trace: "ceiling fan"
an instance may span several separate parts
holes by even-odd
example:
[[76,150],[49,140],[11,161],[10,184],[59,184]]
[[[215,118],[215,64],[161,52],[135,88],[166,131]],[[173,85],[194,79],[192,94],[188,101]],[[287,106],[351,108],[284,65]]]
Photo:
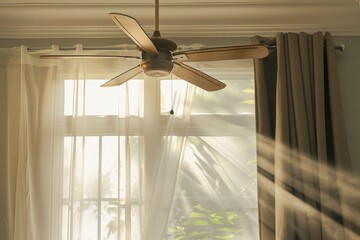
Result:
[[268,48],[263,44],[206,48],[195,50],[177,51],[177,45],[171,40],[161,37],[159,29],[159,0],[155,0],[155,29],[151,38],[148,36],[140,25],[137,20],[130,16],[118,13],[110,13],[112,20],[134,41],[141,53],[141,57],[127,56],[101,55],[43,55],[39,58],[55,59],[78,58],[135,58],[141,60],[140,64],[128,70],[113,78],[101,86],[115,86],[120,85],[129,80],[143,71],[147,75],[153,77],[164,77],[172,73],[176,76],[207,91],[217,91],[227,86],[222,82],[200,71],[185,64],[187,62],[217,61],[222,60],[227,60],[251,58],[265,58],[269,53]]

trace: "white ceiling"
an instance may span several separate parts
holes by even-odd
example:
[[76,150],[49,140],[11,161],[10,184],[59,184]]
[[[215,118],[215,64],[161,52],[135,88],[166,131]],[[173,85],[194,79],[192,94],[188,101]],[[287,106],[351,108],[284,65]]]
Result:
[[[227,37],[250,36],[258,34],[263,35],[273,35],[277,32],[298,31],[312,32],[317,31],[329,31],[334,35],[360,36],[360,7],[359,0],[227,0],[223,2],[214,0],[160,0],[160,29],[164,37]],[[154,15],[154,0],[0,0],[0,39],[21,38],[113,38],[124,37],[123,33],[117,28],[108,15],[111,11],[122,13],[135,17],[150,35],[153,29]]]

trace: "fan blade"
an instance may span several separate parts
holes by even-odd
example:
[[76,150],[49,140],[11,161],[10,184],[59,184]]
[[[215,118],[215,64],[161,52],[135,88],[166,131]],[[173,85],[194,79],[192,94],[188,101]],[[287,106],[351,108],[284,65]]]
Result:
[[41,55],[40,58],[45,59],[98,59],[115,58],[119,58],[130,59],[141,59],[140,57],[134,56],[130,56],[112,55],[75,55],[66,54],[62,55]]
[[110,15],[115,23],[136,43],[138,47],[147,52],[157,55],[159,55],[158,51],[153,43],[137,21],[137,20],[129,16],[123,14],[115,13],[110,13]]
[[214,91],[219,90],[225,87],[226,85],[218,80],[202,72],[187,65],[180,63],[174,62],[174,64],[178,66],[173,69],[173,74],[188,82],[193,84],[205,90],[210,91]]
[[268,48],[263,45],[260,44],[256,45],[231,46],[227,47],[207,48],[202,49],[176,52],[174,54],[174,60],[182,62],[188,61],[191,62],[212,61],[227,60],[239,59],[252,58],[262,58],[266,57],[269,53]]
[[140,65],[138,65],[128,70],[113,78],[107,82],[100,86],[104,87],[107,87],[116,86],[120,85],[129,80],[135,76],[142,72]]

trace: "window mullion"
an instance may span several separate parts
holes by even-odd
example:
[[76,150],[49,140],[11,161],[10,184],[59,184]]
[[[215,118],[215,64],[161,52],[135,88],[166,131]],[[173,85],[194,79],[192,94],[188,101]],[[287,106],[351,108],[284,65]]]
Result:
[[[153,169],[156,169],[157,163],[156,161],[159,150],[160,143],[159,145],[160,137],[159,131],[160,109],[160,90],[159,81],[160,80],[144,76],[144,120],[143,124],[144,134],[145,154],[144,163],[144,169],[142,181],[142,190],[141,190],[144,201],[142,207],[143,212],[142,216],[144,216],[142,223],[144,223],[148,215],[148,211],[150,208],[148,199],[152,199],[153,190],[154,188],[152,179],[156,176],[153,175],[156,174]],[[144,233],[144,228],[147,227],[142,224],[143,232]],[[142,238],[146,239],[146,236],[142,236]]]
[[101,238],[101,215],[102,201],[101,197],[102,189],[102,151],[102,143],[103,137],[101,136],[99,136],[99,152],[98,159],[99,157],[98,172],[98,197],[97,201],[98,207],[98,240],[102,239]]
[[121,206],[121,192],[120,188],[121,184],[121,154],[120,150],[121,140],[121,136],[118,136],[117,139],[117,154],[118,166],[117,170],[118,174],[117,189],[117,202],[116,200],[117,206],[117,227],[118,229],[117,234],[118,240],[120,240],[121,236],[120,232],[121,226],[121,215],[122,211]]

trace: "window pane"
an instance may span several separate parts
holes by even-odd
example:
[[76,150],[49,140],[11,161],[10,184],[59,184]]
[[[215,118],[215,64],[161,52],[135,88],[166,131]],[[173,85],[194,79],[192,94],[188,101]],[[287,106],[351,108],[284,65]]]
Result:
[[138,205],[133,205],[131,208],[131,240],[140,240],[140,209]]
[[[83,179],[84,177],[84,167],[90,168],[87,166],[85,166],[86,160],[85,156],[86,152],[84,150],[86,145],[85,142],[85,137],[64,137],[64,152],[63,175],[63,197],[66,198],[72,197],[77,199],[81,198],[84,193],[86,192]],[[91,164],[91,157],[87,162],[87,164]]]
[[[161,113],[164,114],[168,114],[170,110],[174,107],[174,99],[178,97],[179,92],[183,89],[187,87],[185,81],[177,79],[172,79],[174,80],[162,80],[160,81],[160,85],[161,91],[160,89],[161,95],[160,103],[161,105]],[[180,112],[183,112],[182,106],[178,106],[181,108],[176,111]],[[182,101],[181,99],[180,102]]]
[[[62,232],[63,239],[70,234],[76,239],[111,239],[126,239],[126,229],[133,239],[140,239],[140,214],[139,210],[140,198],[141,165],[143,161],[143,137],[135,136],[79,136],[77,137],[64,137],[63,195]],[[131,216],[126,220],[125,216]],[[91,232],[85,230],[91,228]],[[129,211],[127,215],[124,212]]]
[[143,80],[132,80],[119,86],[111,87],[100,87],[108,80],[64,80],[64,116],[79,115],[99,116],[114,115],[122,117],[130,115],[143,117]]
[[143,138],[141,137],[136,137],[134,136],[129,139],[130,147],[129,145],[130,152],[130,156],[131,182],[131,197],[134,199],[138,199],[142,196],[140,196],[141,188],[140,190],[142,164],[144,160],[144,151]]
[[[195,236],[191,234],[203,233],[202,238],[217,239],[238,239],[237,235],[243,239],[258,239],[257,210],[257,206],[255,134],[249,134],[240,136],[197,136],[188,137],[183,162],[181,166],[174,201],[172,207],[168,230],[167,239],[176,239],[181,236],[188,237]],[[225,238],[232,236],[234,238]]]
[[120,138],[117,136],[106,136],[102,138],[102,187],[101,185],[102,191],[102,198],[114,198],[118,197],[119,170],[119,160],[118,156],[119,152],[118,148],[119,144],[118,139]]
[[140,240],[140,216],[139,209],[138,205],[134,205],[130,207],[131,213],[131,219],[126,223],[125,211],[125,207],[121,206],[120,208],[118,202],[110,202],[104,201],[106,202],[102,202],[101,233],[101,239],[105,240],[116,239],[121,239],[126,240],[127,231],[131,231],[129,233],[131,236],[131,240]]
[[120,226],[124,225],[124,224],[123,220],[122,222],[119,217],[119,212],[118,203],[116,202],[102,202],[101,224],[101,239],[106,240],[117,240],[120,233]]
[[63,162],[63,198],[69,198],[69,194],[70,176],[71,158],[72,150],[71,152],[72,146],[72,138],[70,137],[64,137]]
[[[211,62],[191,63],[185,63],[225,83],[227,86],[223,89],[213,92],[204,91],[198,88],[194,97],[192,106],[191,107],[191,115],[203,114],[231,115],[238,114],[255,114],[254,99],[254,80],[253,61],[246,59],[244,60],[218,61]],[[179,89],[183,88],[186,82],[173,77],[174,80],[161,80],[161,114],[168,114],[171,109]],[[177,110],[181,112],[182,108]]]
[[[143,157],[143,145],[141,137],[133,136],[129,137],[119,136],[104,136],[102,139],[102,198],[118,198],[124,199],[126,196],[126,188],[131,187],[131,197],[136,198],[140,197],[140,167]],[[128,164],[130,171],[127,170]],[[127,184],[128,179],[131,181]]]
[[217,92],[205,92],[201,95],[199,94],[195,95],[194,103],[192,109],[192,114],[207,114],[211,113],[222,114],[254,114],[254,87],[253,80],[222,80],[227,86],[227,87]]
[[73,228],[74,235],[73,239],[78,239],[97,240],[98,238],[98,212],[97,203],[95,202],[89,201],[82,201],[84,202],[75,203],[74,206],[74,211],[73,215],[74,219],[75,220],[73,225],[74,229]]
[[85,137],[84,146],[83,145],[84,156],[82,169],[83,173],[83,179],[82,179],[84,187],[82,197],[87,198],[98,198],[98,194],[99,164],[99,137],[95,136]]
[[99,138],[95,136],[88,136],[86,137],[64,137],[64,152],[63,175],[63,198],[67,198],[71,197],[76,199],[83,198],[92,198],[97,197],[98,185],[99,149]]
[[63,205],[62,212],[62,230],[61,234],[62,238],[60,239],[68,239],[69,229],[69,214],[68,216],[69,210],[68,205]]

